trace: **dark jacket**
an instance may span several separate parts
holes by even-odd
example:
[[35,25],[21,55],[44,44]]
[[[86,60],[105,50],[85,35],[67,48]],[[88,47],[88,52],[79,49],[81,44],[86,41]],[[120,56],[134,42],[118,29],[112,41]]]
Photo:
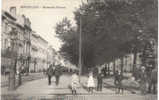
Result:
[[47,74],[48,76],[52,76],[54,71],[53,70],[52,66],[51,68],[50,66],[47,70]]
[[140,72],[140,75],[141,83],[145,83],[147,80],[146,72]]
[[98,80],[98,84],[102,84],[103,82],[103,74],[98,74],[97,79]]
[[60,76],[62,73],[60,68],[56,67],[54,72],[55,76]]
[[151,82],[156,83],[157,83],[157,75],[158,77],[157,73],[157,69],[153,69],[151,75]]
[[119,86],[123,86],[122,85],[123,76],[121,74],[117,74],[115,78],[115,85]]

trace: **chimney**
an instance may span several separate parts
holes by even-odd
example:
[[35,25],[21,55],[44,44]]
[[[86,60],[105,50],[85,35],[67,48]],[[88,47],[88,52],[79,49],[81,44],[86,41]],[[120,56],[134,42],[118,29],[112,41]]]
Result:
[[10,7],[10,12],[12,16],[16,17],[16,7],[14,6],[15,7]]

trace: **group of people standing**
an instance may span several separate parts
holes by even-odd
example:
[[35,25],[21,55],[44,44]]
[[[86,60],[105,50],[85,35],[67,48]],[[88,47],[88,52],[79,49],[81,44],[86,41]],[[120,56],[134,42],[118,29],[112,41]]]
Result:
[[[135,82],[140,84],[140,89],[142,94],[148,93],[147,92],[148,89],[148,92],[151,92],[156,93],[157,77],[157,70],[155,69],[153,69],[149,75],[147,74],[146,69],[143,65],[140,69],[140,71],[136,71],[137,74],[135,75],[140,74],[136,77],[132,76],[134,81]],[[97,85],[96,87],[95,80],[93,75],[93,71],[90,71],[88,75],[86,87],[87,87],[89,93],[93,93],[94,89],[96,88],[97,91],[102,91],[103,83],[103,78],[105,77],[103,71],[99,71],[96,76],[97,81]],[[57,86],[59,83],[60,77],[62,73],[62,72],[59,65],[56,66],[50,65],[48,69],[47,70],[48,80],[48,84],[51,85],[51,79],[54,75],[55,76],[56,82],[55,82]],[[116,70],[114,74],[114,84],[116,87],[116,93],[123,93],[124,89],[123,83],[122,82],[124,79],[124,77],[120,70]],[[80,85],[80,79],[79,81],[78,71],[73,71],[73,73],[71,79],[71,86],[72,94],[76,94],[77,93],[77,89]],[[147,82],[149,84],[147,89]]]
[[[152,93],[156,94],[157,90],[156,88],[157,84],[157,69],[155,69],[155,68],[150,71],[151,70],[146,70],[146,67],[143,66],[141,67],[137,70],[135,70],[135,74],[128,78],[131,78],[131,83],[139,84],[139,89],[140,87],[141,94]],[[116,87],[116,93],[120,93],[121,92],[123,93],[125,87],[124,86],[123,82],[124,78],[120,71],[116,71],[114,77],[114,83]]]
[[146,69],[143,65],[141,68],[141,71],[139,75],[139,79],[137,78],[139,80],[141,92],[142,94],[151,93],[156,94],[157,90],[156,88],[157,86],[157,68],[151,69],[147,70],[149,69]]
[[[77,87],[80,85],[79,80],[78,72],[74,72],[72,76],[71,85],[72,90],[72,94],[76,94],[77,92]],[[89,93],[93,93],[93,91],[96,87],[95,82],[93,75],[93,72],[90,72],[88,75],[87,83],[86,86],[88,90]],[[98,73],[97,78],[97,91],[102,91],[103,77],[104,77],[103,73]]]
[[[94,90],[96,86],[95,87],[95,82],[93,77],[93,73],[91,72],[90,71],[88,78],[87,84],[88,90],[89,92],[93,93],[93,89]],[[97,91],[102,91],[103,84],[103,80],[104,76],[103,73],[98,73],[96,79],[97,77]]]

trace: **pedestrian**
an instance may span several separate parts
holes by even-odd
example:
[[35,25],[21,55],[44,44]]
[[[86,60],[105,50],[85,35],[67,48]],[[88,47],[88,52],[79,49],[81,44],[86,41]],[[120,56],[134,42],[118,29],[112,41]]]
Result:
[[21,79],[22,77],[21,78],[22,70],[22,66],[18,68],[18,73],[17,71],[18,77],[18,85],[20,86],[22,83]]
[[90,71],[87,83],[88,91],[92,93],[93,93],[93,89],[95,88],[95,83],[93,77],[93,73],[91,72]]
[[145,70],[145,67],[143,66],[141,67],[140,78],[140,86],[141,94],[144,94],[145,96],[146,92],[146,82],[147,78]]
[[99,73],[97,77],[97,91],[102,91],[103,78],[104,74],[103,76],[103,73]]
[[71,85],[72,93],[73,95],[77,94],[77,88],[79,85],[79,76],[78,76],[76,71],[74,71],[71,79]]
[[56,85],[57,86],[58,86],[61,74],[60,64],[59,66],[58,64],[55,68],[55,71],[54,71],[56,82],[55,81]]
[[117,86],[118,74],[118,70],[116,70],[114,74],[114,85]]
[[138,81],[139,77],[140,70],[138,66],[134,67],[133,77],[134,75],[136,81],[137,79]]
[[47,70],[48,80],[48,85],[51,85],[51,80],[53,73],[53,69],[51,64]]
[[153,67],[152,64],[147,64],[147,67],[145,71],[146,73],[148,84],[148,93],[151,93],[151,89],[150,89],[152,84],[151,83],[151,75]]
[[[156,68],[154,69],[153,69],[151,73],[150,78],[149,91],[147,92],[151,93],[156,94],[157,89],[156,91],[157,81],[157,68]],[[153,91],[152,92],[152,90],[153,90]]]
[[124,90],[122,82],[123,78],[122,73],[121,75],[121,71],[117,71],[115,78],[116,92],[117,94],[120,93],[120,89],[122,93],[123,95]]

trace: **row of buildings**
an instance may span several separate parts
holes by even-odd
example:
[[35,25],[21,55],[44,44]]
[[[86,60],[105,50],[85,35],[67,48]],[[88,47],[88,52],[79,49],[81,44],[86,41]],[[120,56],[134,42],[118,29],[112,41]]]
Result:
[[[46,40],[36,33],[31,27],[31,21],[24,15],[18,15],[16,12],[16,7],[12,7],[11,6],[10,11],[6,11],[2,10],[2,24],[1,43],[1,66],[2,73],[5,72],[9,71],[10,67],[14,65],[12,64],[15,64],[15,71],[16,71],[21,68],[28,72],[35,71],[35,72],[44,70],[45,69],[51,64],[55,62],[57,53],[56,52],[49,44]],[[12,62],[13,60],[14,58],[14,63]]]
[[[123,71],[128,72],[132,72],[133,71],[134,61],[134,55],[132,54],[127,54],[127,55],[123,57]],[[113,61],[108,63],[108,62],[105,63],[99,66],[97,66],[99,69],[100,70],[104,68],[108,68],[109,66],[109,70],[112,72],[115,70],[120,70],[122,65],[122,62],[120,58],[117,59],[116,59]],[[138,67],[142,65],[142,62],[140,57],[140,53],[138,53],[137,56],[136,61],[136,65],[134,66]]]

